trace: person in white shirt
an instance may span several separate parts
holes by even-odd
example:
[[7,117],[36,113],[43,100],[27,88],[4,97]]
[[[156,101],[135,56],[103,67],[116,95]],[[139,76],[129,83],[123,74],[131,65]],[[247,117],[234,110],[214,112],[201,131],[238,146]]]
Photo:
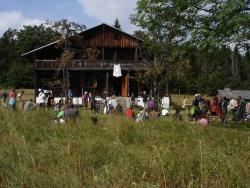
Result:
[[232,120],[236,119],[235,118],[235,114],[237,110],[238,106],[238,103],[236,99],[232,98],[229,103],[228,108],[228,110],[232,112],[232,118],[233,116]]
[[116,98],[113,94],[112,98],[108,101],[108,111],[111,112],[109,111],[114,110],[115,111],[118,105],[118,103]]
[[19,108],[22,112],[24,105],[24,101],[23,94],[24,96],[24,91],[20,91],[22,92],[18,93],[17,98],[18,103],[19,101]]
[[45,107],[46,97],[46,96],[43,90],[40,90],[38,97],[38,103],[40,107]]

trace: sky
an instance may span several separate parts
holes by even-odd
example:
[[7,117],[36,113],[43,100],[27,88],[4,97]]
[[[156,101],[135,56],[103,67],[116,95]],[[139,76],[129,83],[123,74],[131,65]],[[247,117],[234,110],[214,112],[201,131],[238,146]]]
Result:
[[0,36],[9,28],[17,29],[21,29],[23,25],[38,25],[45,22],[46,20],[53,21],[57,21],[63,19],[67,19],[81,24],[85,24],[88,29],[102,23],[106,23],[112,25],[114,24],[114,20],[117,18],[119,19],[121,26],[124,31],[132,34],[134,30],[139,29],[130,23],[129,16],[135,11],[136,5],[137,0],[0,0]]

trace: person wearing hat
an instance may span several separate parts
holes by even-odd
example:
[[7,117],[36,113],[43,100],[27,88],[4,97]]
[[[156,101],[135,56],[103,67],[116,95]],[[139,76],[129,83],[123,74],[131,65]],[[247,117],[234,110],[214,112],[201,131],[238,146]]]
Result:
[[86,90],[82,96],[82,100],[83,108],[84,106],[86,110],[88,107],[88,93]]

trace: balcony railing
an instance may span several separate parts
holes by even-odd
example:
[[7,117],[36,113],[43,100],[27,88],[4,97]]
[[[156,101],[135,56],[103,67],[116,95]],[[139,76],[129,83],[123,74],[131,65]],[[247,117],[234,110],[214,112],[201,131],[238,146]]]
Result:
[[[66,66],[67,70],[112,70],[115,63],[116,64],[120,64],[122,69],[129,70],[143,70],[147,68],[147,64],[143,61],[139,60],[123,60],[119,61],[113,60],[107,60],[101,61],[103,60],[97,60],[93,62],[92,62],[85,60],[74,60]],[[62,61],[58,60],[36,60],[35,62],[35,66],[36,70],[59,70],[64,68]]]

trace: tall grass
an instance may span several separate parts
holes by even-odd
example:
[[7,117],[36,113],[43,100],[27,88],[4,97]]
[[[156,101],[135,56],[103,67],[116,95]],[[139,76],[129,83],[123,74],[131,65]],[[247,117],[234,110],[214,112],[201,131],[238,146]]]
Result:
[[120,116],[106,116],[98,115],[98,125],[93,125],[90,120],[91,112],[81,112],[81,118],[74,124],[69,124],[62,126],[55,125],[52,121],[54,114],[47,111],[36,111],[27,113],[0,111],[0,187],[250,187],[250,134],[248,125],[243,125],[239,127],[224,126],[215,124],[205,128],[194,124],[189,124],[182,122],[175,122],[170,119],[162,119],[144,122],[137,124]]

